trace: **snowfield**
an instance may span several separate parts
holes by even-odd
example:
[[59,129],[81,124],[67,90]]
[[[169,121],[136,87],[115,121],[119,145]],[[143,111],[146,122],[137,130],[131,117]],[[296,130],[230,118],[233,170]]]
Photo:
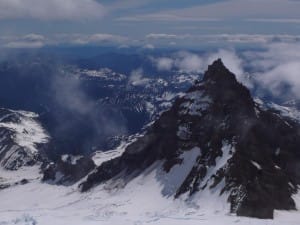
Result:
[[[181,182],[180,177],[175,179],[172,172],[170,175],[165,174],[160,168],[162,162],[157,162],[143,174],[134,179],[125,186],[124,181],[116,180],[99,186],[86,193],[81,193],[78,191],[77,184],[68,187],[51,185],[40,182],[40,174],[36,173],[38,167],[24,168],[19,171],[11,172],[0,171],[6,180],[20,178],[24,178],[25,173],[31,182],[25,185],[19,185],[6,189],[0,190],[0,225],[10,225],[14,224],[23,225],[82,225],[97,225],[115,225],[119,224],[126,225],[158,224],[167,225],[181,225],[185,224],[190,225],[224,225],[228,224],[255,225],[299,225],[300,217],[300,212],[296,211],[276,211],[274,220],[262,220],[250,218],[238,217],[229,213],[229,205],[226,200],[226,194],[219,196],[218,186],[213,190],[205,190],[196,194],[194,197],[188,200],[183,195],[180,199],[174,200],[173,197],[168,197],[168,193],[164,193],[165,187],[165,180],[174,179],[172,184],[176,186]],[[195,148],[188,156],[186,152],[183,156],[185,168],[189,168],[189,163],[193,157],[197,152]],[[300,207],[300,195],[293,196]]]

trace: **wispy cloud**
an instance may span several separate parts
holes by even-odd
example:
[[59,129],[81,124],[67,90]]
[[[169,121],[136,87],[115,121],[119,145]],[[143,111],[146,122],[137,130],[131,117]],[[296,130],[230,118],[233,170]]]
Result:
[[0,0],[0,19],[27,19],[50,20],[79,20],[84,19],[99,18],[105,14],[105,10],[103,6],[98,2],[94,0],[35,0]]
[[282,98],[294,96],[296,98],[300,99],[300,46],[296,43],[273,43],[266,46],[266,50],[261,52],[253,51],[246,53],[246,59],[248,63],[254,70],[255,74],[254,78],[259,84],[272,92],[276,96]]
[[268,34],[270,35],[264,34],[226,34],[204,35],[181,34],[153,33],[146,35],[145,39],[160,40],[193,40],[201,42],[220,42],[243,43],[267,43],[276,41],[279,42],[292,42],[299,41],[300,39],[300,35],[275,34]]
[[180,70],[187,72],[200,72],[202,71],[204,67],[204,63],[202,58],[199,55],[183,51],[184,52],[180,52],[174,55],[174,66]]
[[115,19],[116,21],[131,22],[135,22],[152,21],[156,21],[175,22],[213,22],[222,20],[220,18],[204,17],[194,16],[178,15],[166,13],[157,13],[155,14],[142,15],[130,16],[120,17]]
[[276,23],[296,23],[296,24],[300,23],[300,17],[299,19],[285,18],[254,18],[250,19],[246,19],[246,21],[253,22],[259,22]]
[[164,57],[150,58],[159,71],[167,71],[178,70],[184,72],[203,72],[207,67],[211,63],[218,58],[221,58],[227,68],[234,73],[239,81],[251,89],[255,87],[258,90],[265,90],[261,93],[269,93],[278,98],[284,100],[288,100],[293,98],[300,99],[300,47],[298,43],[270,43],[263,45],[263,49],[243,51],[238,54],[234,49],[222,49],[215,51],[198,54],[190,52],[178,52]]
[[155,46],[152,44],[148,44],[150,43],[146,44],[143,46],[142,47],[142,48],[151,50],[155,49]]
[[23,36],[17,37],[19,36],[12,36],[2,37],[2,41],[4,41],[3,46],[9,48],[40,48],[44,46],[46,42],[46,38],[42,35],[31,33],[33,34],[28,34]]
[[163,33],[152,33],[145,35],[144,39],[137,40],[131,37],[115,34],[106,33],[84,34],[60,34],[44,35],[32,33],[25,35],[10,35],[6,36],[4,35],[0,37],[0,47],[17,48],[37,48],[45,46],[53,46],[66,44],[71,45],[86,45],[125,46],[127,47],[132,46],[141,47],[145,49],[153,49],[157,46],[184,46],[190,42],[194,46],[206,44],[225,44],[233,46],[237,44],[259,44],[263,45],[273,43],[294,43],[300,41],[300,35],[276,34],[272,34],[268,35],[264,34],[217,34],[213,35],[207,34],[208,35],[185,34]]
[[107,5],[108,10],[111,11],[123,10],[124,9],[126,10],[131,9],[135,9],[148,4],[149,3],[153,1],[154,0],[123,0],[119,1],[116,1]]
[[[130,36],[135,39],[139,39],[151,31],[147,39],[190,39],[194,38],[190,36],[185,36],[184,32],[189,32],[193,34],[210,34],[223,33],[234,34],[249,33],[253,34],[257,33],[274,34],[294,34],[299,33],[297,29],[300,19],[299,9],[300,7],[300,1],[294,0],[240,0],[188,1],[184,2],[179,0],[170,1],[146,0],[62,0],[0,0],[0,19],[1,23],[0,32],[2,35],[7,34],[18,34],[28,32],[51,34],[62,32],[69,33],[81,33],[87,35],[91,33],[101,33],[105,34],[114,33]],[[249,42],[256,37],[252,36],[250,41],[246,35],[238,37],[239,36],[227,36],[227,41],[238,42]],[[78,43],[84,44],[93,41],[86,37],[77,39]],[[262,37],[257,36],[256,42],[262,42],[269,37],[263,37],[264,40],[258,40]],[[209,42],[210,35],[202,38]],[[275,24],[278,26],[266,26],[266,23]],[[163,36],[163,32],[170,33],[169,36]],[[99,37],[102,43],[106,37]],[[213,36],[212,42],[217,41]],[[171,34],[175,32],[180,34]],[[117,37],[110,37],[113,39]]]
[[0,47],[15,48],[39,48],[45,46],[53,46],[65,44],[72,45],[111,45],[118,46],[128,44],[134,41],[127,38],[128,37],[112,34],[103,33],[89,34],[56,34],[47,36],[39,34],[33,34],[22,35],[2,36],[0,39]]
[[40,41],[31,42],[21,41],[17,41],[15,42],[10,42],[4,45],[4,47],[9,48],[39,48],[44,47],[44,43]]
[[220,49],[220,50],[214,53],[211,53],[207,55],[207,63],[210,64],[215,60],[219,58],[220,58],[224,61],[223,62],[228,69],[235,74],[239,82],[243,83],[243,84],[249,88],[253,88],[253,83],[251,79],[249,79],[249,74],[243,69],[246,64],[241,57],[237,54],[235,50],[232,49],[228,50],[224,49]]
[[207,22],[211,21],[212,22],[233,19],[237,19],[244,20],[248,19],[265,18],[270,22],[274,21],[273,18],[278,18],[280,15],[281,21],[290,22],[294,22],[300,19],[299,9],[300,5],[300,1],[284,0],[242,0],[244,1],[236,0],[229,0],[227,1],[221,1],[209,4],[202,5],[204,4],[195,5],[192,7],[184,8],[173,10],[163,10],[155,13],[132,15],[118,18],[119,21],[129,21],[133,22],[140,21],[162,21],[175,22],[182,21],[180,22],[190,21],[201,22],[199,21]]
[[[78,135],[80,135],[80,140],[76,140],[81,146],[77,147],[87,150],[97,144],[107,142],[106,138],[118,135],[122,135],[127,133],[126,121],[116,108],[98,104],[100,103],[92,99],[84,90],[82,80],[71,74],[65,70],[61,70],[61,68],[55,68],[55,73],[50,75],[49,76],[49,91],[51,99],[58,109],[53,111],[53,115],[57,124],[56,125],[53,132],[54,136],[59,138],[64,137],[68,134],[75,135],[75,140]],[[81,131],[77,129],[79,126],[89,134],[87,136]]]
[[113,43],[117,43],[121,44],[124,43],[129,40],[128,38],[123,36],[111,34],[103,33],[96,33],[98,34],[86,35],[81,34],[76,35],[73,37],[70,36],[70,42],[74,44],[80,44],[84,45],[86,44]]
[[146,39],[182,39],[192,37],[191,35],[187,34],[180,34],[182,35],[173,34],[157,33],[151,33],[147,35],[146,34]]
[[184,72],[192,72],[201,73],[206,70],[207,66],[211,64],[215,59],[221,58],[228,69],[236,75],[238,80],[248,87],[252,89],[253,83],[248,79],[248,75],[244,69],[244,63],[241,57],[237,55],[237,53],[232,49],[228,50],[224,49],[217,50],[219,51],[208,52],[204,54],[198,54],[190,52],[184,51],[178,52],[167,57],[150,58],[158,70],[165,71],[178,70]]
[[168,71],[172,70],[172,69],[174,65],[174,60],[173,58],[165,57],[160,57],[158,58],[151,58],[151,59],[155,64],[158,70],[161,71]]
[[144,72],[142,68],[138,68],[138,69],[132,71],[129,77],[128,81],[128,85],[139,86],[144,86],[148,84],[149,80],[149,79],[144,77]]

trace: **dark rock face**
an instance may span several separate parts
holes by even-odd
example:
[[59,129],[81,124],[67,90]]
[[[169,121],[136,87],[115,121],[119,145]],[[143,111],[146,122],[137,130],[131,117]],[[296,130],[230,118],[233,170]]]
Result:
[[[194,194],[208,188],[212,189],[223,183],[220,194],[228,193],[231,206],[231,212],[241,216],[245,216],[261,218],[272,218],[274,209],[281,209],[288,210],[295,209],[295,204],[291,196],[297,191],[297,186],[300,182],[299,166],[300,162],[300,124],[291,119],[283,117],[277,112],[270,110],[263,110],[252,98],[248,89],[238,82],[235,77],[223,64],[220,60],[216,60],[205,73],[203,80],[197,82],[187,92],[184,96],[177,99],[171,109],[165,112],[161,116],[149,129],[145,135],[127,147],[122,156],[104,163],[88,176],[87,180],[80,185],[82,191],[86,191],[96,185],[115,177],[121,173],[127,175],[138,174],[158,160],[164,160],[164,169],[167,173],[174,165],[182,163],[179,156],[184,152],[196,147],[201,150],[195,164],[189,174],[176,192],[175,198],[184,193]],[[208,172],[215,168],[215,173]]]
[[12,185],[8,184],[0,184],[0,190],[2,190],[10,187]]
[[43,181],[61,185],[71,185],[75,183],[84,177],[93,170],[96,166],[93,161],[93,160],[87,157],[80,156],[78,157],[67,155],[65,155],[55,163],[51,163],[46,166],[43,170]]

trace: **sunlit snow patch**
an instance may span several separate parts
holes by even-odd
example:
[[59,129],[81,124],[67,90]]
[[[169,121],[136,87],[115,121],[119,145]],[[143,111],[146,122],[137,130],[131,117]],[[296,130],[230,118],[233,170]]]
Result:
[[227,165],[228,161],[232,156],[233,150],[234,152],[234,147],[231,145],[225,142],[223,142],[222,151],[222,156],[216,158],[216,165],[209,168],[208,169],[206,175],[203,179],[202,182],[203,186],[211,185],[213,182],[212,178],[215,176],[220,169],[224,169]]
[[107,151],[96,151],[92,156],[92,158],[94,162],[97,166],[99,166],[103,163],[110,160],[118,157],[122,155],[124,152],[127,146],[131,143],[136,140],[136,138],[132,136],[133,137],[129,138],[131,140],[125,141],[124,141],[115,149]]
[[178,189],[183,183],[186,178],[191,171],[194,166],[196,162],[197,158],[201,153],[200,149],[197,147],[195,147],[188,151],[184,151],[180,157],[183,161],[181,163],[174,166],[172,168],[168,173],[160,172],[158,174],[158,179],[163,185],[162,194],[165,196],[174,196],[174,195]]

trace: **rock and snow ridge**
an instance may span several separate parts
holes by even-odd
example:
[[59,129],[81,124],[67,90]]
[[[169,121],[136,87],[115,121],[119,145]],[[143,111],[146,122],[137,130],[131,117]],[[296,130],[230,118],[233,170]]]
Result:
[[21,111],[17,111],[5,109],[0,109],[0,161],[1,167],[6,169],[15,170],[23,166],[36,164],[40,157],[40,153],[38,149],[43,145],[47,143],[49,139],[49,137],[47,133],[36,119],[39,116],[36,114],[31,112]]

